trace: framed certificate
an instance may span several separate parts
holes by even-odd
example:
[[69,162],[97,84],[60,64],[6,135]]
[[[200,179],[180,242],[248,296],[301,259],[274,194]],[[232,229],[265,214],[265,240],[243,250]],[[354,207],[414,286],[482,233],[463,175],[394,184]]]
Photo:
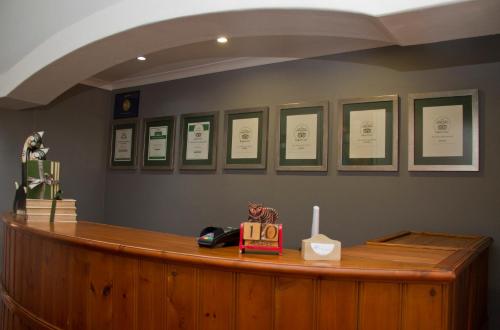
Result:
[[317,103],[296,103],[279,106],[277,110],[277,122],[276,153],[277,157],[276,162],[276,171],[327,171],[328,129],[328,102],[319,102]]
[[338,111],[338,170],[347,171],[398,171],[398,139],[399,111],[397,94],[376,97],[340,100]]
[[218,112],[211,112],[209,113],[204,113],[186,114],[181,116],[181,133],[180,170],[216,170],[216,150],[217,130]]
[[137,166],[137,139],[139,128],[139,122],[135,119],[133,120],[117,120],[112,123],[111,134],[110,156],[109,167],[112,169],[135,169]]
[[268,108],[252,108],[248,109],[229,110],[224,112],[224,125],[225,129],[224,138],[224,156],[226,169],[266,169],[266,156],[268,117]]
[[463,90],[421,94],[410,94],[408,100],[409,112],[408,167],[409,171],[479,171],[479,135],[478,90]]
[[173,170],[173,155],[175,131],[175,116],[170,116],[168,117],[161,117],[144,119],[144,123],[142,161],[141,167],[144,169]]

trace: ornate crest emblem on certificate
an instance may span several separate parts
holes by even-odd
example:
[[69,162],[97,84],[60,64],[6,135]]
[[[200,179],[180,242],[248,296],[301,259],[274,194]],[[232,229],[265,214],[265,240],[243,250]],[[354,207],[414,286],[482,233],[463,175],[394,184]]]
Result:
[[302,142],[306,142],[309,138],[310,134],[310,130],[308,126],[304,124],[300,123],[302,124],[297,125],[295,129],[295,141],[299,143]]
[[434,127],[435,133],[440,134],[447,133],[449,132],[449,128],[451,123],[449,118],[447,117],[440,117],[436,119],[434,123]]
[[361,124],[361,135],[364,136],[373,136],[374,134],[374,132],[375,126],[373,121],[363,121]]
[[195,138],[195,139],[200,140],[204,131],[204,127],[201,123],[197,123],[193,125],[193,130]]
[[241,143],[249,143],[252,137],[252,129],[248,127],[242,127],[239,132],[240,140]]

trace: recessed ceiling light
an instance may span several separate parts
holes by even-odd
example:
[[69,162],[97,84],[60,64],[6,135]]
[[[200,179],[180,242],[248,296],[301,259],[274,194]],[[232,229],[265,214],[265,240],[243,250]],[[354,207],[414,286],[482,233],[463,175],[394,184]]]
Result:
[[217,42],[221,44],[224,44],[228,42],[228,38],[224,36],[221,36],[217,38]]
[[147,59],[143,56],[139,56],[138,55],[137,60],[141,61],[145,61]]

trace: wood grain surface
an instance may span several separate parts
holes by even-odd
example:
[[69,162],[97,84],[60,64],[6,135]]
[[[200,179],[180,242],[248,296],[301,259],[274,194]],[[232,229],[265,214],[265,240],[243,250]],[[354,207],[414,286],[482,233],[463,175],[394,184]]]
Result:
[[429,329],[438,330],[479,329],[487,318],[486,309],[489,238],[483,237],[410,232],[373,240],[368,244],[343,248],[341,261],[304,261],[296,250],[283,250],[283,256],[267,255],[239,255],[237,248],[206,249],[197,247],[195,238],[85,222],[73,223],[28,223],[7,213],[0,224],[3,246],[0,300],[0,329],[320,329],[365,330],[370,329],[397,330]]

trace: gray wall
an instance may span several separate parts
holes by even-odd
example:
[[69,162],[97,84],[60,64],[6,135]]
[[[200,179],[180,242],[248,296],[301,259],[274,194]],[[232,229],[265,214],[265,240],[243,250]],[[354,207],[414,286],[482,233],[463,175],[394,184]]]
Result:
[[[195,236],[202,227],[212,224],[235,225],[246,218],[246,202],[255,200],[277,208],[285,225],[285,244],[295,249],[308,234],[313,204],[321,206],[321,232],[342,241],[344,245],[358,244],[367,239],[401,230],[420,230],[489,235],[496,240],[491,250],[490,289],[491,329],[500,329],[500,317],[492,311],[500,309],[500,284],[494,280],[500,278],[500,226],[498,218],[500,211],[500,155],[498,151],[500,112],[500,37],[490,38],[405,48],[392,47],[369,51],[265,66],[139,87],[141,94],[140,114],[144,117],[281,104],[286,102],[328,100],[333,115],[336,99],[350,97],[361,97],[397,93],[401,96],[400,152],[400,171],[396,173],[340,173],[336,171],[336,119],[331,120],[330,135],[329,170],[327,174],[277,174],[274,170],[274,129],[276,121],[271,111],[268,162],[267,171],[223,171],[221,153],[219,153],[219,169],[213,173],[191,173],[106,170],[109,121],[112,105],[110,93],[80,86],[69,91],[47,107],[19,112],[0,111],[0,205],[2,210],[10,210],[14,191],[13,180],[20,179],[19,154],[26,135],[41,128],[46,131],[46,145],[52,148],[48,158],[62,161],[62,181],[66,196],[78,198],[78,218]],[[407,172],[407,94],[410,93],[475,88],[480,89],[481,169],[480,173],[411,173]]]
[[0,178],[0,210],[11,210],[14,194],[14,181],[21,181],[20,155],[25,138],[34,131],[45,130],[44,142],[50,149],[48,156],[48,160],[56,160],[61,162],[61,180],[64,198],[77,198],[78,217],[95,221],[102,221],[104,217],[105,169],[106,164],[107,142],[111,102],[111,97],[109,92],[82,86],[77,86],[64,94],[47,106],[30,110],[16,111],[0,110]]
[[[485,39],[477,41],[452,42],[438,45],[406,48],[391,47],[371,51],[270,65],[145,86],[141,87],[140,115],[146,117],[280,104],[289,102],[330,100],[331,115],[339,98],[372,96],[397,93],[401,98],[400,149],[400,171],[396,173],[340,173],[336,171],[336,119],[332,120],[330,130],[329,171],[325,174],[277,174],[274,169],[275,118],[271,112],[267,171],[225,171],[221,169],[222,156],[219,151],[218,168],[214,173],[197,173],[130,171],[107,171],[105,220],[110,223],[195,236],[206,225],[238,225],[246,216],[247,201],[260,201],[279,210],[285,230],[285,244],[295,249],[309,233],[313,205],[321,206],[321,232],[348,245],[358,244],[367,239],[402,230],[432,231],[493,236],[496,241],[491,250],[490,297],[492,311],[500,306],[500,284],[494,280],[500,278],[500,193],[500,155],[498,151],[500,112],[500,56],[490,56],[499,53],[499,43]],[[476,88],[480,89],[481,169],[480,173],[408,173],[407,168],[407,93]],[[500,328],[498,316],[492,313],[492,329]]]

